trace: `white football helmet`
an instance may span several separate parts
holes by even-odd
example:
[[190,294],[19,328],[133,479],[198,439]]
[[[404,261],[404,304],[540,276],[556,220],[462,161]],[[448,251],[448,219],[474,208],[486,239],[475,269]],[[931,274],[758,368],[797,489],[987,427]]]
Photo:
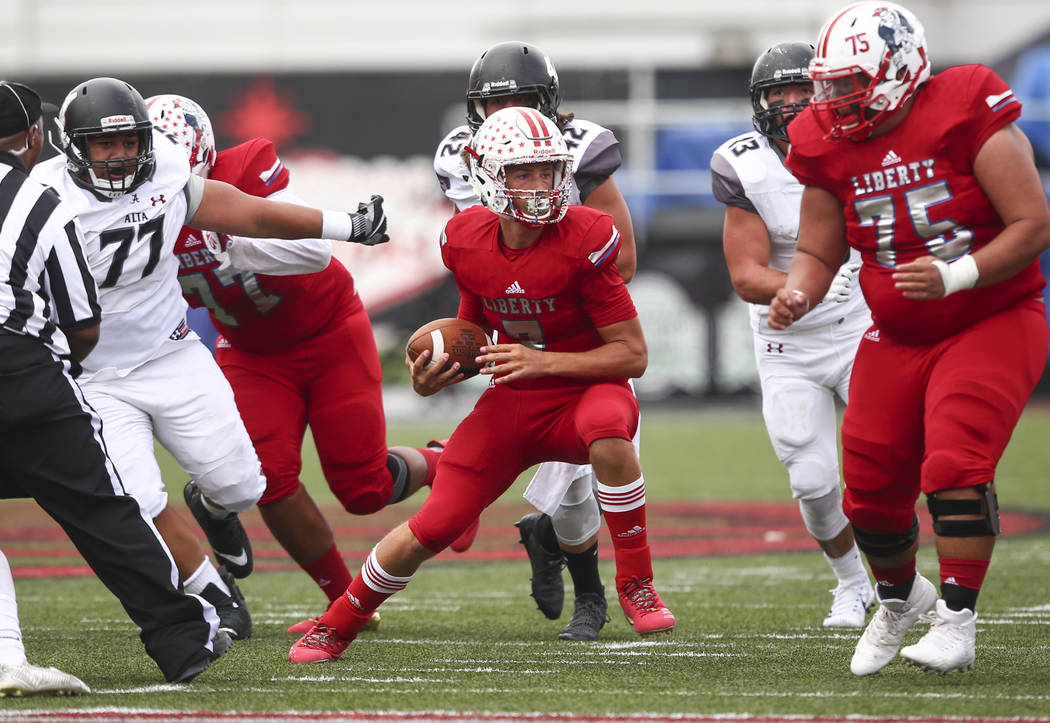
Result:
[[821,29],[810,71],[815,93],[811,102],[818,120],[832,138],[844,137],[862,141],[894,111],[900,108],[930,76],[930,63],[923,26],[910,11],[892,2],[863,2],[851,6],[833,16]]
[[[564,216],[570,203],[572,184],[572,157],[556,123],[535,109],[523,107],[503,108],[488,117],[475,133],[466,149],[470,181],[485,207],[494,212],[530,226],[558,223]],[[543,163],[553,163],[554,175],[553,189],[525,190],[507,188],[506,166]],[[513,202],[517,199],[524,200],[522,210]]]
[[146,103],[153,126],[175,140],[188,154],[191,170],[196,175],[207,179],[216,156],[215,141],[210,120],[204,110],[193,100],[179,95],[166,94],[153,96],[147,99]]

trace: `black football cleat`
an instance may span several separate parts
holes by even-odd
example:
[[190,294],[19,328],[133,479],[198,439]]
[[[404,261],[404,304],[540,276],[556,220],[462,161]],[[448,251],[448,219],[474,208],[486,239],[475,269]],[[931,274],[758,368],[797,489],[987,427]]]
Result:
[[543,540],[556,540],[550,516],[542,513],[532,513],[521,518],[515,525],[520,530],[520,541],[526,549],[532,567],[531,594],[541,612],[549,619],[556,619],[560,617],[564,603],[564,582],[562,576],[564,561],[563,553],[556,543],[552,550]]
[[201,528],[211,546],[219,564],[225,567],[237,579],[246,577],[253,571],[253,557],[249,539],[236,513],[231,513],[221,518],[214,517],[203,504],[201,491],[195,481],[191,480],[184,486],[184,498],[191,512]]

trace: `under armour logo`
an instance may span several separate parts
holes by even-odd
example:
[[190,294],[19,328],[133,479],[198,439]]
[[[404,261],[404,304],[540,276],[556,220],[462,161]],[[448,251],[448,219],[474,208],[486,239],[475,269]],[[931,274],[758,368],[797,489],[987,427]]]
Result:
[[165,203],[165,197],[162,193],[159,197],[155,197],[151,196],[150,198],[151,202],[151,205],[155,207],[156,205]]
[[767,343],[767,348],[766,353],[775,353],[782,354],[784,351],[783,347],[783,343],[773,344],[775,343]]

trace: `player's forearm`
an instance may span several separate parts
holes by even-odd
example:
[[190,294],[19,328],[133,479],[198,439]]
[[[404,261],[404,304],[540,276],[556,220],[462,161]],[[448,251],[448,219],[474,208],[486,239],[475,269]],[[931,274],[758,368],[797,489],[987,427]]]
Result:
[[606,343],[599,347],[583,352],[544,352],[545,368],[547,375],[583,379],[641,378],[647,366],[647,347],[628,340],[619,340]]
[[731,273],[731,281],[735,291],[742,300],[751,303],[768,305],[778,289],[784,287],[787,279],[786,273],[764,266],[755,264],[747,267],[747,269]]

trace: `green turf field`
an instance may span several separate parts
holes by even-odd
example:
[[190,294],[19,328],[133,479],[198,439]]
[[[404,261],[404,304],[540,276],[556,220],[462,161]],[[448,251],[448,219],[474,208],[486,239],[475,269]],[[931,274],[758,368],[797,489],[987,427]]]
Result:
[[[241,583],[254,615],[255,633],[189,686],[166,686],[137,639],[136,631],[112,596],[93,577],[16,581],[27,649],[33,663],[60,667],[83,678],[96,692],[87,698],[0,700],[0,712],[88,708],[211,711],[332,711],[473,712],[605,714],[718,714],[955,718],[1050,717],[1050,532],[1001,539],[979,605],[977,668],[941,678],[894,663],[876,677],[858,679],[847,670],[857,634],[820,628],[834,578],[818,552],[662,559],[655,564],[658,587],[680,621],[672,636],[640,640],[616,610],[597,644],[561,642],[555,636],[567,620],[544,620],[528,596],[528,569],[524,561],[466,562],[440,557],[423,568],[408,588],[384,605],[381,630],[363,635],[337,664],[297,667],[287,662],[287,624],[318,612],[322,597],[302,572],[258,572]],[[772,454],[758,412],[751,409],[643,413],[643,459],[650,501],[784,501],[788,496],[785,475]],[[1004,510],[1031,510],[1050,517],[1050,410],[1033,408],[1024,416],[998,472],[999,498]],[[415,444],[447,433],[443,424],[393,426],[390,443]],[[936,581],[936,559],[931,546],[920,549],[920,571]],[[304,474],[319,500],[330,500],[313,462]],[[169,479],[174,499],[181,500],[182,475],[173,469]],[[499,505],[520,506],[521,480]],[[601,572],[608,585],[614,574],[607,555]]]

